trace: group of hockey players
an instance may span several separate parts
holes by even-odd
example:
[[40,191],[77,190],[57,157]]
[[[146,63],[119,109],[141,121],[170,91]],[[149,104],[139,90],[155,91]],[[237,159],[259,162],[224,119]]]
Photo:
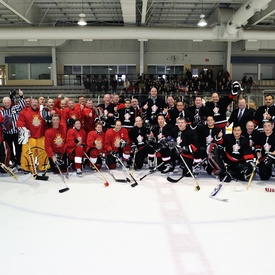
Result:
[[[183,101],[175,99],[169,95],[166,100],[159,96],[156,88],[152,86],[148,99],[142,102],[135,98],[126,99],[121,103],[118,95],[105,94],[101,104],[94,106],[92,100],[79,96],[78,103],[71,99],[58,96],[56,100],[40,98],[25,98],[22,89],[18,93],[19,99],[16,103],[16,91],[11,91],[9,96],[3,98],[3,105],[0,110],[0,172],[5,174],[2,164],[12,169],[22,170],[37,175],[36,167],[41,171],[50,170],[54,172],[67,171],[69,167],[75,170],[78,176],[82,176],[82,170],[85,164],[96,170],[101,169],[103,164],[110,170],[115,169],[119,158],[126,168],[133,167],[140,170],[147,163],[150,170],[157,169],[163,174],[171,173],[178,165],[182,170],[182,176],[193,176],[194,167],[202,167],[211,175],[223,181],[229,181],[234,178],[245,181],[249,179],[257,160],[259,177],[263,180],[268,180],[272,174],[272,166],[275,162],[275,135],[273,130],[275,115],[274,99],[272,95],[265,95],[265,104],[256,110],[248,108],[246,99],[240,96],[241,86],[237,81],[231,83],[231,91],[227,96],[221,97],[215,91],[212,95],[212,100],[205,102],[203,98],[199,96],[195,98],[193,106],[187,107]],[[226,114],[228,107],[233,101],[237,103],[237,108],[233,110],[228,120]],[[232,133],[226,134],[226,127],[232,123]]]

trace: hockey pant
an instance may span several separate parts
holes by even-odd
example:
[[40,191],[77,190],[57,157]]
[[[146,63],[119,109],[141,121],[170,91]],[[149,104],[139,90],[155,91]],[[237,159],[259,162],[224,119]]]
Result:
[[90,161],[95,165],[96,165],[97,168],[100,169],[102,165],[102,160],[101,155],[102,157],[103,150],[99,150],[94,148],[90,150],[87,153],[87,154],[90,158]]
[[[163,165],[161,165],[158,169],[159,171],[163,171],[161,170],[165,169],[166,164],[167,164],[171,162],[171,153],[169,149],[167,148],[163,148],[158,152],[156,152],[157,161],[157,165],[160,165],[163,161]],[[152,158],[153,154],[148,154],[149,158],[149,162],[151,158]]]
[[[3,141],[4,142],[0,142],[0,162],[7,166],[7,167],[9,166],[10,156],[10,150],[9,146],[7,142]],[[5,173],[7,172],[0,167],[0,173]]]
[[[10,150],[10,160],[14,161],[17,165],[20,165],[21,155],[22,149],[22,145],[18,143],[18,134],[5,134],[4,132],[3,136],[3,140],[7,142],[9,146]],[[14,151],[15,148],[15,153]]]
[[[68,165],[67,160],[67,154],[56,153],[54,154],[57,159],[58,159],[59,167],[62,172],[67,172]],[[59,172],[60,171],[56,168],[56,164],[53,162],[51,158],[49,158],[50,166],[53,173],[58,174]]]
[[229,169],[233,177],[238,180],[244,181],[248,181],[250,177],[253,170],[253,166],[249,163],[245,162],[239,163],[235,163],[231,162],[229,165]]
[[[130,157],[131,146],[129,145],[127,145],[123,148],[118,148],[117,155],[118,157],[122,156],[123,161],[127,161]],[[106,158],[107,164],[110,170],[111,169],[116,169],[116,158],[108,153],[107,152]]]
[[28,171],[32,171],[31,168],[31,164],[29,152],[29,146],[35,160],[36,157],[38,162],[38,167],[40,171],[44,171],[46,168],[48,164],[48,158],[44,148],[44,137],[39,137],[41,138],[29,138],[28,143],[22,145],[21,164],[23,170]]
[[221,149],[219,149],[218,145],[214,143],[212,143],[208,145],[206,150],[207,154],[207,160],[208,164],[206,170],[209,175],[211,175],[216,176],[225,171],[225,167],[222,156],[222,152]]
[[144,161],[148,155],[148,149],[149,149],[147,145],[142,147],[136,152],[135,161],[135,165],[136,169],[141,169],[143,167]]
[[75,146],[75,148],[69,148],[67,152],[69,160],[72,160],[74,164],[75,169],[81,169],[82,167],[82,162],[84,155],[84,148],[81,146]]

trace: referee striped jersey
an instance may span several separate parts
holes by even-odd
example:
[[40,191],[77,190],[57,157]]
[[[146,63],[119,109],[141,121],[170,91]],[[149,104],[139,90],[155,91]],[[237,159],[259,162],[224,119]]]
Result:
[[5,107],[0,111],[2,115],[4,118],[4,122],[2,123],[3,131],[6,134],[14,134],[18,133],[18,131],[16,125],[20,111],[24,109],[25,103],[24,97],[23,96],[19,98],[19,100],[18,104],[15,105],[10,107],[11,108],[7,109]]

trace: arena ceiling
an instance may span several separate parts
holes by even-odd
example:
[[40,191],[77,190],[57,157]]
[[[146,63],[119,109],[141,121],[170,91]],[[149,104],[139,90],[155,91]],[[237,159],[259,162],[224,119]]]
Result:
[[[77,36],[77,32],[83,32],[80,28],[94,27],[96,29],[105,27],[113,31],[126,27],[132,27],[145,29],[158,28],[174,29],[191,30],[198,28],[197,24],[202,13],[209,24],[203,29],[206,31],[223,25],[229,35],[235,35],[240,29],[254,31],[273,31],[275,28],[275,0],[249,0],[245,1],[237,0],[165,0],[23,0],[0,0],[0,39],[11,39],[12,33],[8,33],[14,28],[15,34],[20,36],[20,28],[28,27],[36,31],[36,34],[39,38],[39,28],[45,28],[53,30],[56,28],[66,29],[74,26],[79,28],[73,35]],[[87,26],[81,27],[77,25],[80,13],[84,13]],[[220,39],[220,30],[218,30],[208,39]],[[61,38],[70,39],[68,34]],[[118,30],[116,34],[119,40],[120,33]],[[255,39],[256,33],[251,37]],[[203,34],[202,29],[199,34]],[[123,37],[120,39],[127,39]]]
[[[71,26],[77,24],[80,13],[84,13],[88,26],[123,26],[127,25],[142,26],[177,27],[196,27],[200,14],[205,14],[206,20],[210,20],[209,25],[210,27],[220,23],[219,13],[217,11],[221,11],[221,16],[233,15],[244,3],[249,8],[249,3],[254,1],[227,0],[145,0],[64,0],[0,0],[0,27],[13,26]],[[267,8],[263,10],[253,11],[253,15],[243,27],[248,28],[268,28],[273,29],[275,26],[275,1],[268,1]],[[262,0],[258,0],[255,2],[262,2]]]

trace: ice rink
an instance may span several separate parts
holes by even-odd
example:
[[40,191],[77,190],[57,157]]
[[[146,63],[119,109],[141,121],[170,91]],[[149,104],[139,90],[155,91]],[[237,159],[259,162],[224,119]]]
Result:
[[[79,275],[173,275],[190,274],[243,275],[274,274],[275,236],[275,193],[265,192],[265,187],[275,187],[275,178],[271,178],[268,182],[261,182],[256,175],[249,190],[245,191],[246,183],[236,182],[227,183],[218,194],[218,198],[228,198],[228,203],[208,198],[210,194],[219,182],[203,172],[197,177],[201,190],[195,192],[195,181],[191,178],[184,178],[177,183],[170,183],[158,171],[140,181],[141,174],[149,170],[134,171],[134,176],[140,184],[133,189],[129,183],[116,183],[105,169],[101,169],[110,183],[109,187],[104,187],[104,182],[97,172],[88,171],[80,178],[73,174],[66,181],[70,190],[64,193],[59,193],[60,189],[65,188],[60,176],[49,173],[49,181],[39,181],[32,178],[24,182],[16,182],[12,177],[0,175],[0,217],[1,221],[0,232],[1,239],[0,260],[0,271],[2,275],[26,274],[31,275]],[[125,175],[120,168],[114,171],[115,176],[122,179]],[[19,175],[21,180],[27,176]]]

